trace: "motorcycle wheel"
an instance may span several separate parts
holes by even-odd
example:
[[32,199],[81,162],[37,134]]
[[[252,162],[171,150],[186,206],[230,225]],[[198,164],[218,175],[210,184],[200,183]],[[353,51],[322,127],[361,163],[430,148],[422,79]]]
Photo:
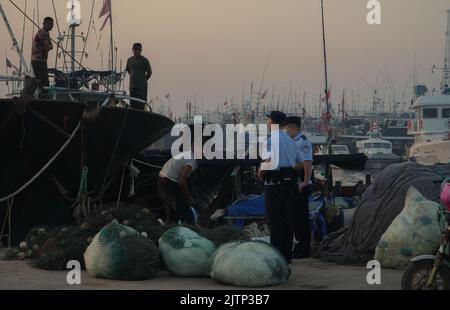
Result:
[[407,268],[404,273],[402,279],[402,290],[450,290],[450,268],[443,264],[439,269],[436,275],[435,280],[431,288],[426,288],[426,284],[428,280],[434,265],[434,260],[425,260],[411,263]]

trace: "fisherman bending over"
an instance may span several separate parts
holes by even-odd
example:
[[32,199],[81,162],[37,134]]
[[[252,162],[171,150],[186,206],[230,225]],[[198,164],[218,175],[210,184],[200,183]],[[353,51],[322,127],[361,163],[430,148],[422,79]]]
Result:
[[178,224],[180,222],[191,224],[195,224],[195,218],[194,214],[195,210],[195,201],[188,187],[187,181],[190,176],[198,167],[197,161],[194,159],[194,155],[192,151],[188,151],[173,157],[167,162],[164,165],[159,174],[159,178],[157,184],[158,193],[163,202],[166,214],[166,222],[174,222]]
[[[152,69],[149,60],[142,55],[142,43],[135,43],[132,50],[134,56],[130,57],[127,62],[126,69],[130,76],[130,84],[129,86],[130,96],[139,99],[143,100],[147,103],[148,89],[148,81],[152,75]],[[132,101],[131,103],[131,107],[136,109],[145,110],[145,105],[144,103]]]
[[47,63],[48,55],[49,51],[53,49],[53,45],[50,36],[49,32],[53,29],[54,23],[53,19],[50,17],[45,17],[42,28],[37,32],[34,38],[32,45],[32,49],[31,64],[36,78],[40,83],[41,92],[46,93],[43,87],[49,87],[48,67]]

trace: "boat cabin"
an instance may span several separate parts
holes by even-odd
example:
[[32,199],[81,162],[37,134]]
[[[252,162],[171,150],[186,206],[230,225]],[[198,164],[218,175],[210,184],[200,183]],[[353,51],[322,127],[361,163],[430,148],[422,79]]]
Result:
[[419,97],[411,109],[413,111],[408,128],[408,134],[414,134],[419,141],[417,142],[431,142],[437,139],[437,140],[448,139],[450,134],[450,95],[440,95],[436,96],[425,96]]

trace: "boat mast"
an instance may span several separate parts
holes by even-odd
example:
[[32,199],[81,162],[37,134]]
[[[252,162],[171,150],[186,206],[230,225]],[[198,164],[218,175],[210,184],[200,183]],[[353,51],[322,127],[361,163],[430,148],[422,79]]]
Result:
[[[112,0],[109,1],[110,7],[109,17],[110,21],[110,40],[111,58],[111,71],[114,71],[114,48],[113,31],[112,12]],[[114,83],[112,83],[112,87],[114,87]]]
[[13,43],[13,45],[17,52],[20,58],[21,63],[25,71],[28,72],[29,70],[25,60],[21,49],[15,37],[7,18],[2,6],[0,2],[0,14],[1,14],[5,24],[7,28]]
[[445,58],[444,62],[443,75],[442,87],[445,88],[450,86],[450,10],[447,10],[447,21],[446,42]]
[[[323,47],[324,65],[325,89],[325,96],[327,119],[327,136],[328,154],[328,158],[330,158],[332,154],[331,147],[332,136],[331,125],[331,119],[330,115],[331,111],[330,104],[329,100],[330,100],[329,92],[328,77],[327,59],[326,44],[325,26],[324,15],[324,5],[323,0],[321,0],[322,31]],[[325,197],[328,197],[333,185],[333,182],[331,173],[331,169],[329,160],[327,160],[325,167],[325,176],[327,184],[325,188]]]
[[69,25],[71,33],[71,56],[72,54],[71,61],[71,72],[74,72],[75,70],[76,47],[76,27],[80,26],[81,22],[81,20],[76,15],[75,0],[71,0],[71,18],[69,21]]

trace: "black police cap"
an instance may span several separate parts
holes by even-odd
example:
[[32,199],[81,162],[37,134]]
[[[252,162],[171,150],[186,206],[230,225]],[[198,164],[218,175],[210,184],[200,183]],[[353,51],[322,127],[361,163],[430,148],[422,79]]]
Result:
[[294,125],[300,128],[301,128],[301,118],[297,116],[289,116],[291,117],[287,117],[283,123],[284,126],[289,125]]
[[271,119],[274,123],[278,124],[282,124],[285,120],[286,118],[286,114],[282,112],[278,111],[272,111],[271,113],[266,116]]

